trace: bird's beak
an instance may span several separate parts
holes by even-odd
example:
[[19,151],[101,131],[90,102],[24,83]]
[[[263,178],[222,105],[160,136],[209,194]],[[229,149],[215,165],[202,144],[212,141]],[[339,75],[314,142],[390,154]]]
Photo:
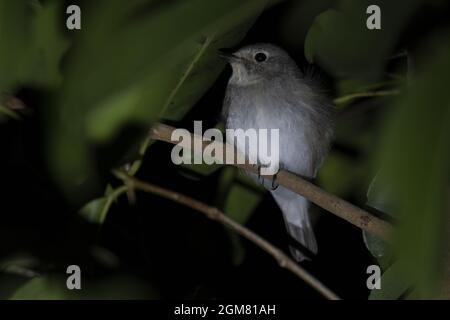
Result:
[[241,61],[240,60],[240,58],[232,53],[230,53],[223,49],[220,49],[219,52],[219,56],[223,59],[230,63],[235,62]]

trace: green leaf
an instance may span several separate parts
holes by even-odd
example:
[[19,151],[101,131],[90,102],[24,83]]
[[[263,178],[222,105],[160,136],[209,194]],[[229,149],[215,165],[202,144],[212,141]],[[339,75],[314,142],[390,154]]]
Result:
[[404,278],[402,267],[397,263],[391,266],[382,274],[381,281],[381,288],[372,290],[369,296],[369,300],[395,300],[401,298],[406,292],[410,288],[410,283]]
[[333,4],[334,0],[305,0],[301,1],[290,1],[282,16],[280,23],[280,35],[282,42],[293,48],[297,51],[302,52],[304,48],[305,38],[310,27],[317,15],[326,10]]
[[103,224],[104,221],[111,206],[114,202],[119,196],[127,191],[127,186],[122,186],[116,189],[112,189],[112,188],[109,184],[105,192],[105,196],[93,200],[89,202],[80,209],[80,215],[84,217],[88,222],[99,224]]
[[360,164],[350,160],[346,157],[338,154],[330,154],[322,166],[318,176],[320,183],[326,190],[339,196],[347,196],[357,182],[357,178],[354,177],[360,177],[364,171]]
[[60,83],[62,79],[59,66],[62,56],[68,47],[68,41],[61,31],[60,22],[62,3],[57,1],[49,1],[43,6],[37,5],[36,1],[0,1],[0,70],[2,70],[0,77],[0,91],[9,91],[20,84],[24,84],[44,86],[54,86]]
[[17,289],[12,296],[8,299],[13,300],[26,300],[30,299],[37,300],[60,300],[67,299],[71,292],[64,286],[65,280],[62,276],[57,279],[52,277],[37,277],[30,280],[22,286]]
[[339,12],[333,9],[330,9],[317,16],[312,26],[309,31],[305,40],[304,49],[305,58],[307,59],[309,63],[314,63],[314,59],[317,54],[316,51],[317,43],[320,37],[320,33],[329,25],[338,24],[340,19],[342,19]]
[[108,199],[108,197],[102,197],[93,200],[85,205],[80,210],[80,214],[88,221],[94,223],[102,224],[110,207],[111,203]]
[[20,81],[24,79],[29,64],[31,44],[29,40],[31,32],[33,11],[26,1],[13,1],[1,0],[0,5],[0,91],[8,91]]
[[32,41],[33,45],[32,60],[32,64],[28,70],[30,82],[43,86],[54,87],[60,84],[62,80],[62,74],[60,68],[60,63],[63,55],[69,47],[69,41],[63,34],[61,26],[61,16],[63,7],[61,2],[53,1],[44,6],[37,6],[35,15],[33,21]]
[[130,276],[122,275],[104,277],[93,279],[82,278],[81,284],[82,290],[69,290],[66,285],[67,277],[58,275],[47,275],[45,276],[35,277],[20,287],[11,295],[9,299],[14,300],[61,300],[84,299],[156,299],[160,295],[151,287],[146,285],[142,280]]
[[447,85],[450,80],[450,47],[448,43],[448,33],[442,38],[436,38],[428,47],[429,51],[428,63],[418,70],[417,74],[403,96],[391,106],[392,110],[380,152],[379,165],[383,170],[386,184],[392,192],[390,198],[395,200],[396,217],[400,220],[394,235],[395,254],[401,264],[403,273],[422,297],[432,297],[436,294],[442,275],[443,242],[446,232],[444,223],[448,218],[445,214],[445,209],[447,196],[446,189],[448,183],[450,156],[450,92]]
[[34,256],[21,252],[0,260],[0,300],[8,299],[15,291],[29,281],[31,278],[39,273],[34,270],[39,270],[40,263]]
[[382,73],[386,58],[392,55],[399,36],[404,26],[417,9],[421,1],[417,0],[408,1],[408,6],[398,1],[380,0],[375,3],[380,6],[382,26],[380,30],[369,30],[366,26],[366,20],[369,15],[365,13],[367,8],[374,1],[364,0],[344,0],[339,2],[337,9],[330,9],[317,16],[306,37],[304,53],[309,62],[315,62],[337,77],[357,77],[364,80],[377,79]]
[[29,278],[22,276],[14,274],[2,273],[0,273],[0,300],[5,300],[9,298],[13,295],[16,290],[25,284],[29,281]]
[[135,111],[132,107],[139,104],[146,86],[147,85],[139,84],[137,86],[123,92],[118,93],[109,97],[105,101],[98,104],[97,107],[87,114],[86,121],[86,131],[89,139],[100,143],[104,142],[113,137],[113,133],[125,122],[133,120],[133,112]]
[[[383,176],[383,172],[379,172],[372,181],[367,192],[367,204],[372,207],[392,217],[396,211],[393,205],[396,202],[392,198],[392,191],[388,184]],[[382,259],[382,258],[391,254],[390,245],[383,240],[376,237],[365,231],[362,231],[365,245],[374,257],[380,260],[385,260],[390,258]]]
[[383,257],[386,253],[387,248],[387,244],[386,242],[371,234],[365,231],[363,231],[363,239],[367,249],[369,250],[373,257],[377,258],[378,259]]

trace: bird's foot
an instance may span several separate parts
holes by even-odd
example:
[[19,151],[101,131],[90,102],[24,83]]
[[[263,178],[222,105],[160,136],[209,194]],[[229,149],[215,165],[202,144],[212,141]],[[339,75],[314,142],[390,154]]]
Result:
[[274,191],[279,187],[279,185],[277,179],[277,174],[274,174],[272,178],[271,190]]
[[257,165],[258,175],[258,182],[263,185],[264,185],[265,178],[261,175],[261,169],[262,165],[260,164]]
[[[257,179],[258,177],[258,182],[264,186],[265,186],[265,180],[264,176],[261,175],[261,168],[264,167],[260,164],[257,165],[258,172]],[[279,186],[278,182],[277,181],[277,174],[273,174],[270,188],[272,191],[276,190]]]

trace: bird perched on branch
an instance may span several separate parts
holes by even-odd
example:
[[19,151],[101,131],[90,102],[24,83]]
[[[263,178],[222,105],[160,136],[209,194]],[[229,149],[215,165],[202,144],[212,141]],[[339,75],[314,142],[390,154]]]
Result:
[[[231,54],[222,52],[221,56],[229,62],[233,71],[227,87],[222,114],[226,122],[226,129],[279,129],[279,168],[307,178],[314,178],[328,151],[333,132],[333,120],[334,108],[310,75],[301,71],[288,53],[275,45],[262,43],[246,46]],[[308,211],[310,206],[308,200],[281,186],[277,188],[266,180],[262,184],[269,189],[282,212],[288,233],[311,252],[317,253],[317,244]],[[307,257],[296,248],[290,247],[291,254],[299,262]],[[226,141],[235,145],[240,152],[249,152],[249,148],[237,144],[233,141]],[[259,160],[261,155],[252,155]],[[259,176],[253,175],[254,180]]]

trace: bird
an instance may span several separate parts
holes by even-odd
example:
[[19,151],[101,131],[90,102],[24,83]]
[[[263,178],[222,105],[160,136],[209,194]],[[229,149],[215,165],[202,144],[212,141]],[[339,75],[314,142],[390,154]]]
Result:
[[[232,66],[232,73],[228,81],[223,102],[222,114],[226,129],[279,129],[279,169],[283,169],[308,179],[314,179],[329,150],[334,130],[334,106],[312,72],[302,71],[291,56],[280,47],[269,43],[258,43],[245,46],[232,53],[228,53],[222,49],[219,54],[223,58]],[[317,242],[311,222],[309,211],[310,204],[307,199],[282,186],[274,187],[273,180],[270,185],[266,179],[261,182],[269,190],[282,212],[287,233],[316,256],[318,249]],[[305,254],[295,247],[289,246],[292,257],[297,261],[309,260],[309,255]],[[235,145],[239,152],[253,152],[248,148],[237,144],[233,141],[226,141]],[[252,178],[260,181],[260,176],[249,173]],[[260,153],[248,156],[260,159]]]

